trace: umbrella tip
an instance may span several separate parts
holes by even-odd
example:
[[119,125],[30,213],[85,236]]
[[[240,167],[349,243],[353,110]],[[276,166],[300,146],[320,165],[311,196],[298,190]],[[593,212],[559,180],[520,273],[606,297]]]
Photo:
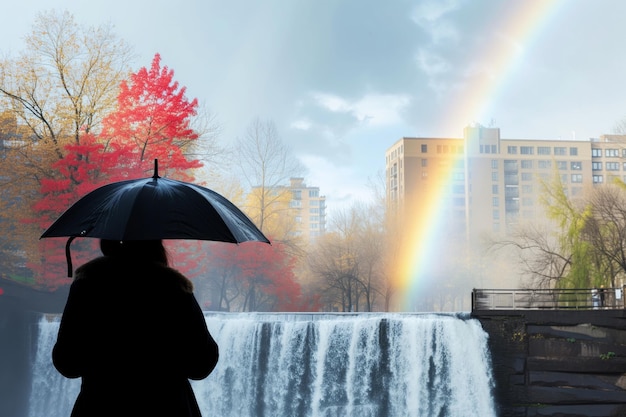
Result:
[[154,163],[154,173],[152,177],[154,179],[160,178],[158,174],[158,159],[155,158]]

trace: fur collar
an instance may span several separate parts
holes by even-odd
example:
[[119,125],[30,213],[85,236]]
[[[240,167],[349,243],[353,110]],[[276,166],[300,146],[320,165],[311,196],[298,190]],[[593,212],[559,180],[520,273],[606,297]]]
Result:
[[[80,280],[95,277],[99,277],[103,279],[112,279],[111,275],[117,275],[120,269],[126,271],[130,271],[123,262],[123,260],[110,257],[103,256],[94,259],[77,268],[75,272],[75,280]],[[165,279],[171,280],[177,283],[184,292],[193,293],[193,285],[191,281],[178,271],[167,266],[155,263],[147,264],[135,264],[131,267],[139,273],[143,272],[153,275],[158,275]]]

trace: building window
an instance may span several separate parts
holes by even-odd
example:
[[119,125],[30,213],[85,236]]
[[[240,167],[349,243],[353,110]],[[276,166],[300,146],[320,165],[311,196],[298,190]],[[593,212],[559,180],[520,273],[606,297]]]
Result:
[[498,172],[492,172],[492,181],[498,181]]
[[547,169],[551,168],[551,161],[549,160],[539,160],[538,163],[538,168],[541,169]]
[[310,206],[319,206],[320,201],[318,200],[311,200],[309,203]]
[[291,200],[290,203],[290,207],[295,208],[301,207],[302,205],[302,204],[301,200]]
[[563,174],[559,177],[561,178],[561,183],[566,184],[568,181],[568,176],[567,174]]
[[301,190],[292,190],[292,198],[295,200],[301,200],[301,194],[302,194]]
[[567,161],[557,161],[557,164],[558,170],[567,170],[568,168]]
[[578,154],[578,148],[576,147],[571,147],[569,148],[570,150],[570,156],[577,156]]
[[603,176],[601,175],[593,175],[593,183],[596,184],[603,183]]
[[516,160],[504,160],[504,170],[507,172],[513,172],[518,170],[518,161]]
[[571,182],[574,183],[582,183],[582,174],[572,174],[571,177]]
[[319,208],[310,208],[309,211],[310,214],[319,214],[320,211]]
[[421,144],[421,152],[423,153],[427,153],[427,144]]
[[493,197],[492,199],[492,203],[493,207],[498,207],[499,205],[499,198],[497,197]]
[[523,185],[522,188],[522,192],[525,194],[531,194],[533,191],[533,189],[532,185]]
[[566,148],[564,147],[554,147],[554,155],[559,156],[565,156],[566,154]]
[[500,214],[499,210],[495,209],[494,209],[492,213],[492,215],[494,220],[498,220],[500,218]]
[[491,168],[494,169],[498,169],[498,160],[494,159],[492,160],[491,161]]
[[492,154],[496,154],[497,152],[497,146],[495,145],[491,145],[491,152]]
[[319,196],[319,190],[317,189],[311,189],[308,191],[310,199],[311,198],[318,198]]
[[592,162],[592,170],[595,171],[602,170],[602,162]]
[[533,178],[532,173],[523,172],[521,175],[521,180],[524,181],[532,181]]
[[592,157],[601,157],[602,155],[602,150],[597,148],[592,148]]
[[520,150],[522,155],[533,155],[534,153],[534,147],[530,146],[521,146]]
[[570,169],[573,170],[582,170],[582,162],[578,161],[572,161],[570,164]]
[[465,179],[465,175],[463,172],[459,172],[457,171],[452,173],[452,177],[454,181],[464,181]]
[[497,195],[499,193],[499,189],[497,184],[493,184],[495,185],[492,185],[492,194]]
[[507,146],[507,153],[510,154],[517,154],[517,146]]
[[521,163],[521,168],[524,169],[532,169],[533,167],[533,161],[531,160],[522,160]]
[[532,198],[526,197],[524,198],[522,198],[522,206],[528,207],[529,206],[533,206],[533,202]]
[[465,192],[465,186],[462,184],[454,184],[452,188],[452,192],[455,194],[464,194]]
[[550,155],[550,151],[552,149],[549,147],[544,146],[540,146],[537,148],[539,156],[540,155]]
[[619,171],[619,162],[606,162],[606,170],[609,171]]
[[608,157],[618,157],[619,155],[619,150],[617,149],[605,149],[605,156]]

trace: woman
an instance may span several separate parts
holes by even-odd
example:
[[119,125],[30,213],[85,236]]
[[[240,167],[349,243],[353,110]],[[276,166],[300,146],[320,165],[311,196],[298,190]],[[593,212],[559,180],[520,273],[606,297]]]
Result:
[[167,254],[161,240],[120,242],[101,240],[100,245],[103,255],[78,268],[65,307],[52,357],[55,368],[67,378],[82,378],[81,389],[72,412],[72,417],[111,416],[154,416],[173,417],[202,416],[188,379],[200,380],[208,376],[218,362],[218,346],[208,331],[203,314],[193,294],[192,282],[168,265]]

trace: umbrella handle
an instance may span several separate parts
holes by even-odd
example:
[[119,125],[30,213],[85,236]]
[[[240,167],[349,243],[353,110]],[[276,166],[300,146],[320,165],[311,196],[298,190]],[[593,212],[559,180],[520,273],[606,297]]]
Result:
[[155,158],[154,163],[154,173],[152,177],[153,179],[157,179],[161,177],[158,174],[158,159]]
[[72,259],[71,258],[70,246],[73,241],[76,237],[77,236],[70,236],[66,244],[65,249],[66,256],[68,268],[68,277],[72,277],[73,275]]

